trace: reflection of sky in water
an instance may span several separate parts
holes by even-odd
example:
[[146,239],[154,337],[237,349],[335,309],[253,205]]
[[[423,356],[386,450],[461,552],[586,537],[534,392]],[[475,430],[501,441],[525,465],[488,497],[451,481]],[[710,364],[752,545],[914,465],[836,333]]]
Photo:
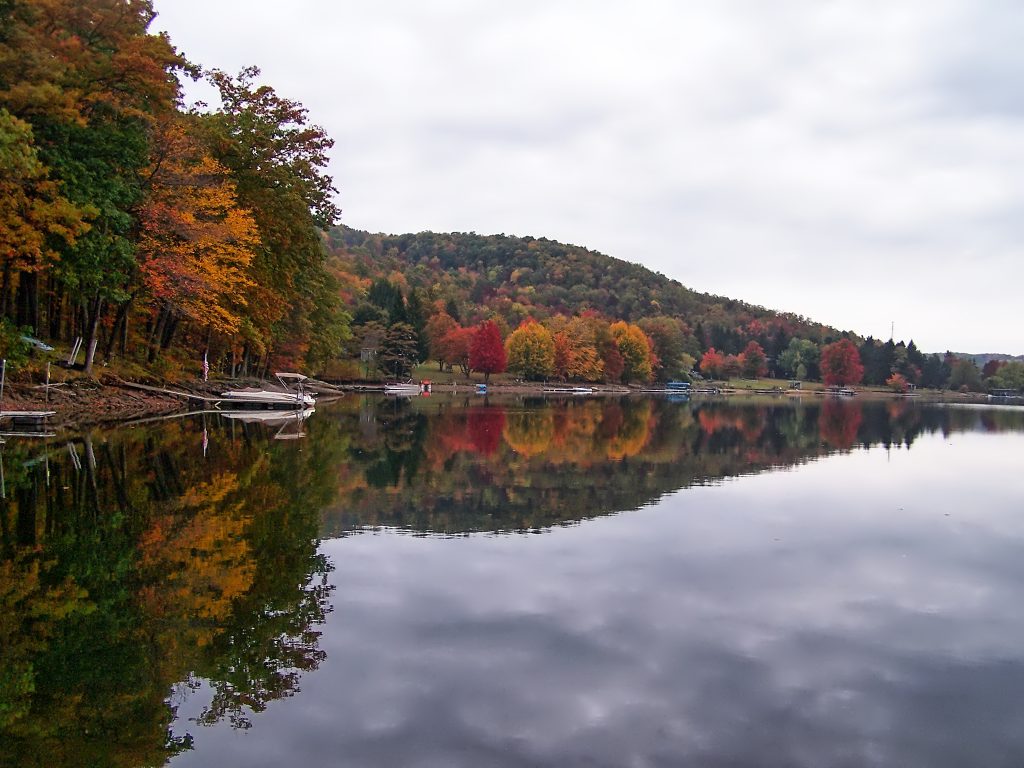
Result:
[[[318,671],[305,676],[296,698],[272,703],[248,732],[190,726],[197,748],[174,761],[174,765],[593,766],[846,766],[1020,766],[1024,757],[1024,618],[1018,608],[1024,580],[1024,435],[968,433],[924,436],[909,450],[871,450],[832,456],[801,467],[678,492],[651,507],[532,535],[439,538],[380,532],[324,542],[337,588],[321,645],[328,659]],[[201,706],[198,695],[178,711],[184,719]]]

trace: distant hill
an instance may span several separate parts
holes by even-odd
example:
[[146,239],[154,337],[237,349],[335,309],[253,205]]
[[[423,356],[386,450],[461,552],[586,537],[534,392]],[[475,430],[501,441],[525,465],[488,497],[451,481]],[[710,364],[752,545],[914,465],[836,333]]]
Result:
[[954,353],[957,358],[966,359],[971,359],[979,368],[983,368],[985,364],[992,360],[998,360],[1002,362],[1024,362],[1024,355],[1013,355],[998,353]]
[[422,291],[426,300],[448,302],[459,309],[464,323],[496,314],[513,327],[528,316],[541,320],[556,314],[575,315],[591,309],[609,318],[633,321],[662,315],[682,319],[698,338],[701,347],[713,346],[728,353],[738,353],[750,337],[785,342],[794,335],[824,343],[840,336],[840,331],[796,314],[777,311],[730,298],[694,291],[658,272],[595,251],[542,238],[462,233],[375,234],[339,226],[326,235],[333,270],[352,293],[380,276]]

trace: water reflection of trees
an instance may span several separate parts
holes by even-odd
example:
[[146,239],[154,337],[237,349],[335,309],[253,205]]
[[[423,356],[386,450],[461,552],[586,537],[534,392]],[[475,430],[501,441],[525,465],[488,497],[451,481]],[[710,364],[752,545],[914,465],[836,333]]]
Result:
[[325,512],[325,529],[334,534],[363,527],[390,526],[443,533],[534,529],[641,506],[664,494],[695,484],[802,462],[833,451],[878,444],[911,446],[922,433],[983,429],[1024,429],[1022,411],[925,407],[908,399],[865,402],[825,398],[797,401],[773,399],[755,403],[715,400],[683,404],[651,399],[529,400],[488,401],[471,399],[384,406],[363,403],[360,417],[364,423],[379,418],[403,435],[399,450],[379,440],[352,445],[354,464],[339,474],[339,504]]
[[[301,679],[323,661],[318,632],[329,608],[328,564],[317,551],[318,537],[382,525],[441,533],[530,530],[638,507],[682,487],[801,462],[860,445],[910,445],[928,432],[1024,430],[1024,410],[925,408],[907,400],[872,403],[829,401],[700,402],[689,405],[649,399],[487,401],[471,397],[379,403],[351,398],[310,420],[304,441],[274,442],[260,426],[208,421],[206,455],[201,420],[175,421],[151,430],[122,430],[47,446],[9,444],[3,448],[4,493],[0,499],[0,764],[137,766],[160,763],[176,751],[187,749],[197,725],[225,721],[242,728],[272,700],[297,694]],[[176,720],[177,694],[192,687],[206,704],[195,723]]]
[[332,500],[330,473],[345,449],[342,442],[313,460],[289,444],[269,445],[256,428],[210,428],[208,457],[203,458],[201,422],[171,423],[157,431],[125,431],[44,447],[25,445],[4,447],[5,493],[0,506],[0,765],[156,765],[190,744],[189,723],[177,723],[169,695],[177,682],[205,680],[214,694],[200,721],[227,719],[244,726],[248,713],[296,690],[300,674],[321,662],[316,630],[328,609],[325,560],[317,554],[319,511]]

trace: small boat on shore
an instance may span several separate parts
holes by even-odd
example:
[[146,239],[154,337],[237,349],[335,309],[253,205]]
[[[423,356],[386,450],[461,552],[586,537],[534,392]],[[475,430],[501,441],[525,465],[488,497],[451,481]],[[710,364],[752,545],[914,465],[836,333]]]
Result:
[[547,394],[589,395],[593,394],[595,390],[590,387],[577,386],[573,387],[545,387],[542,391]]
[[424,390],[422,384],[408,382],[406,383],[400,383],[386,384],[384,387],[384,394],[398,396],[413,396],[421,394]]
[[284,391],[255,388],[245,388],[223,392],[220,403],[232,407],[254,409],[272,408],[281,409],[305,409],[315,405],[315,397],[303,391],[303,383],[308,378],[302,374],[280,372],[275,374]]

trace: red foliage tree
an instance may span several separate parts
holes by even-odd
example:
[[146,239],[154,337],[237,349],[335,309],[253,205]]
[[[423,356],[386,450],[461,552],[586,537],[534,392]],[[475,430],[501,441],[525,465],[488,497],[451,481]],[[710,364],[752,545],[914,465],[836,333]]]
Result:
[[992,359],[986,362],[982,370],[982,377],[986,379],[994,376],[1005,363],[1006,362],[996,359]]
[[470,349],[469,364],[471,369],[484,373],[485,382],[489,382],[489,374],[505,372],[507,361],[504,346],[499,328],[493,321],[485,321],[476,329]]
[[843,339],[822,348],[820,367],[825,384],[831,386],[844,386],[860,382],[863,376],[864,370],[857,347],[848,339]]
[[722,377],[726,379],[731,379],[739,376],[741,369],[741,363],[740,356],[736,355],[727,355],[724,359],[722,370]]
[[721,376],[725,361],[723,355],[717,351],[714,347],[710,347],[704,354],[700,364],[700,369],[703,374],[712,378],[717,378]]
[[758,342],[752,340],[747,345],[740,357],[740,365],[743,376],[747,378],[758,378],[764,376],[767,372],[767,357],[764,350]]
[[619,381],[625,368],[625,362],[616,343],[612,339],[610,343],[606,344],[601,351],[601,356],[603,364],[604,377],[607,382],[614,383]]

